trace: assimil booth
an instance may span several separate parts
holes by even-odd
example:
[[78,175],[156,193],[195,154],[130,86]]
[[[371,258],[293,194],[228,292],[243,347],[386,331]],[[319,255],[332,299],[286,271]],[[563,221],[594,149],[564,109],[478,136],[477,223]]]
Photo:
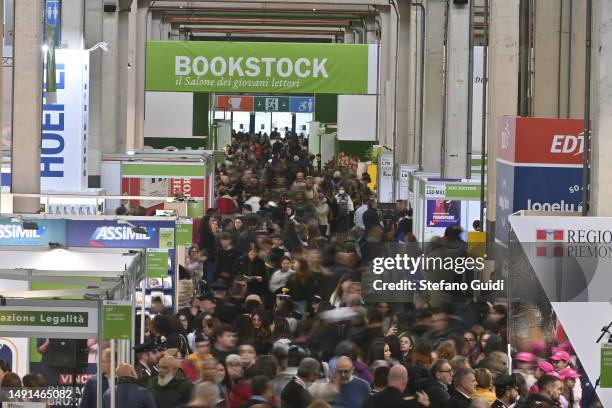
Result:
[[[31,372],[43,374],[47,386],[45,398],[50,400],[50,406],[63,406],[78,403],[85,383],[94,373],[101,377],[101,354],[94,345],[108,345],[111,349],[111,365],[110,382],[114,381],[114,368],[118,362],[133,362],[135,293],[146,278],[146,269],[144,265],[144,251],[138,250],[71,248],[57,244],[46,247],[0,247],[0,258],[4,261],[0,270],[0,292],[2,296],[0,304],[0,343],[14,353],[10,361],[14,371],[21,376]],[[102,406],[101,381],[98,390],[98,407]],[[111,391],[111,406],[115,406],[114,391]]]

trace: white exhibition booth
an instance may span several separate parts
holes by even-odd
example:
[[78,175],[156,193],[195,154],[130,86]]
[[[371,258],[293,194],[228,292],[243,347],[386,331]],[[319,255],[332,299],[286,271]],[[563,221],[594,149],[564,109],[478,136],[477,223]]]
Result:
[[[37,247],[6,247],[0,247],[0,258],[3,262],[0,271],[0,318],[0,345],[13,351],[12,369],[21,376],[30,372],[30,339],[40,338],[83,339],[97,339],[98,344],[102,344],[108,307],[121,305],[130,311],[131,331],[128,338],[110,340],[113,358],[123,362],[133,362],[134,330],[133,310],[136,290],[146,277],[144,250],[129,250],[106,248],[65,248],[61,246]],[[44,313],[86,316],[84,325],[59,324],[50,317],[34,324],[13,323],[17,316],[27,314],[28,318],[35,319],[35,314],[43,317]],[[53,289],[63,285],[69,285],[78,289]],[[97,353],[99,376],[101,353]],[[98,406],[101,407],[101,393],[99,393]],[[111,381],[114,381],[114,367],[111,373]],[[111,399],[114,407],[114,390]],[[117,363],[112,360],[112,368]]]

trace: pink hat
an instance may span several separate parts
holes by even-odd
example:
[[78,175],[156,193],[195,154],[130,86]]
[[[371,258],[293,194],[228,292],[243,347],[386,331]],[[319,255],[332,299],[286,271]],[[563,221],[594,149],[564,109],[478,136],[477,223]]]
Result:
[[555,371],[551,371],[544,373],[548,376],[551,376],[557,378],[557,379],[561,379],[561,377],[559,373]]
[[537,364],[538,368],[544,372],[545,373],[554,372],[554,367],[548,362],[544,360],[540,360]]
[[550,359],[554,361],[557,361],[561,360],[567,362],[571,361],[570,360],[570,356],[567,352],[563,351],[557,351],[552,355]]
[[575,379],[579,378],[579,377],[578,373],[571,368],[567,367],[558,372],[559,375],[562,380],[569,379],[567,378]]
[[535,355],[531,353],[527,352],[520,352],[515,356],[515,360],[517,361],[526,362],[534,362],[536,359]]

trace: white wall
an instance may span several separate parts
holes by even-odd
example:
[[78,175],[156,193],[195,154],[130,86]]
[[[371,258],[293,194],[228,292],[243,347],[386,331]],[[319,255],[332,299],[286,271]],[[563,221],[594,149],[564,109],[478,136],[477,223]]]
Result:
[[146,92],[145,111],[145,137],[193,137],[193,94],[189,92]]
[[377,97],[374,95],[338,95],[338,140],[376,141],[376,109]]

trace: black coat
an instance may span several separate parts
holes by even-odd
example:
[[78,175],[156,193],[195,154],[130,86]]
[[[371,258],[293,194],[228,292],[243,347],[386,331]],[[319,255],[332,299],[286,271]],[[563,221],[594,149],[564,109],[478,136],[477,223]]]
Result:
[[447,408],[469,408],[471,404],[471,400],[467,397],[461,393],[455,390],[451,395],[450,399],[447,403]]
[[186,403],[190,400],[193,387],[193,385],[190,381],[186,379],[183,373],[179,371],[176,376],[166,386],[162,387],[158,384],[158,378],[154,377],[150,379],[148,387],[152,394],[157,408],[172,408],[182,404]]
[[[117,383],[115,396],[116,408],[156,408],[156,406],[150,391],[137,383],[137,380],[126,377],[120,377]],[[110,408],[110,390],[108,390],[104,393],[103,400],[103,404],[104,408]]]
[[430,408],[446,408],[448,402],[450,398],[448,390],[436,378],[428,377],[421,380],[419,384],[420,390],[426,392],[429,398],[430,402]]
[[309,391],[305,389],[298,383],[294,377],[283,389],[280,396],[281,398],[281,408],[306,408],[313,402],[313,398]]
[[419,408],[424,406],[417,401],[416,397],[411,396],[405,397],[401,391],[393,387],[387,387],[382,391],[368,397],[364,403],[363,408]]
[[372,208],[369,208],[364,212],[363,217],[363,221],[366,232],[367,231],[373,226],[378,225],[380,226],[380,218],[377,210]]
[[264,279],[260,282],[252,280],[247,283],[248,293],[251,294],[257,294],[263,299],[268,295],[268,281],[265,263],[261,258],[257,257],[252,261],[246,255],[237,259],[234,267],[234,271],[236,276],[260,277]]
[[[93,408],[97,407],[97,376],[94,376],[88,380],[84,386],[83,393],[81,397],[80,408]],[[109,387],[109,383],[107,377],[103,376],[102,388],[103,394]]]

